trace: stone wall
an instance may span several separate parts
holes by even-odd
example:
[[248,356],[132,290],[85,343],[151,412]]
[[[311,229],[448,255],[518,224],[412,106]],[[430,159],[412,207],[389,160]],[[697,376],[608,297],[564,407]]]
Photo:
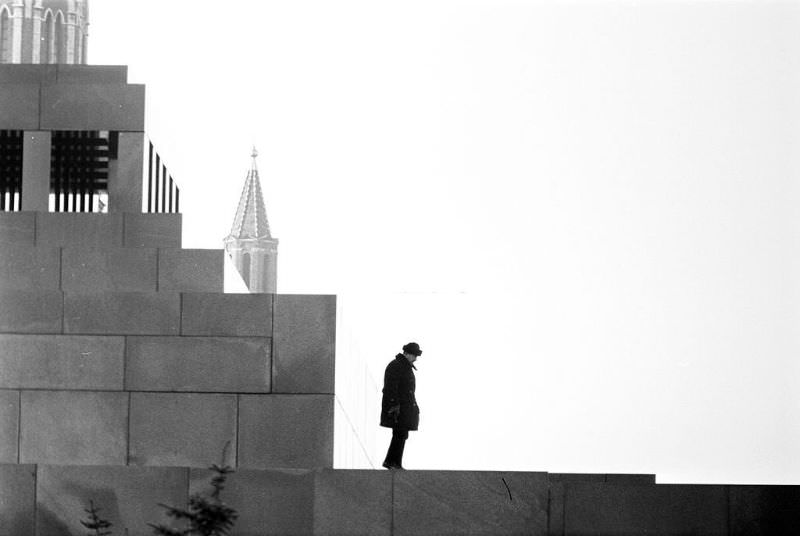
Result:
[[0,438],[0,462],[30,464],[183,466],[204,467],[221,460],[240,468],[311,468],[332,466],[335,297],[329,296],[223,294],[223,250],[180,250],[180,215],[160,215],[0,212],[0,347]]

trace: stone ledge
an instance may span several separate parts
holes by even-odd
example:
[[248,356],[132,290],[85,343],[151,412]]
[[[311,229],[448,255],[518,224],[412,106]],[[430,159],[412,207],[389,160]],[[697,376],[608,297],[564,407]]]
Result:
[[425,535],[546,534],[548,517],[548,479],[545,473],[459,471],[400,471],[394,473],[394,521],[393,534],[397,536],[408,535]]

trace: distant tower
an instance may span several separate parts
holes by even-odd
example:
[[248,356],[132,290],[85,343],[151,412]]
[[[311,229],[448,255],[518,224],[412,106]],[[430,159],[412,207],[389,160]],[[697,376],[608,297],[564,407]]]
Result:
[[0,63],[51,64],[85,64],[88,32],[88,0],[0,0]]
[[276,293],[277,284],[277,255],[278,239],[271,237],[256,164],[257,151],[253,148],[251,168],[247,175],[231,232],[224,240],[225,248],[251,293]]

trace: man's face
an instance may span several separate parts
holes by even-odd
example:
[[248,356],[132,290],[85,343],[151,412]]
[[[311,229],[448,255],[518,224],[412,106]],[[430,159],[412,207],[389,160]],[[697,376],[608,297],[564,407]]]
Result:
[[417,360],[418,356],[409,353],[405,353],[405,355],[409,362],[413,364],[416,360]]

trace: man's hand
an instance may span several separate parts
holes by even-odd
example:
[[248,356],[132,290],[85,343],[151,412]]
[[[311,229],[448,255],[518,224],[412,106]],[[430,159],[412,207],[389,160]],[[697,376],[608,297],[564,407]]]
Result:
[[388,415],[393,418],[396,423],[399,418],[400,410],[400,405],[396,405],[391,407],[390,407],[388,411]]

